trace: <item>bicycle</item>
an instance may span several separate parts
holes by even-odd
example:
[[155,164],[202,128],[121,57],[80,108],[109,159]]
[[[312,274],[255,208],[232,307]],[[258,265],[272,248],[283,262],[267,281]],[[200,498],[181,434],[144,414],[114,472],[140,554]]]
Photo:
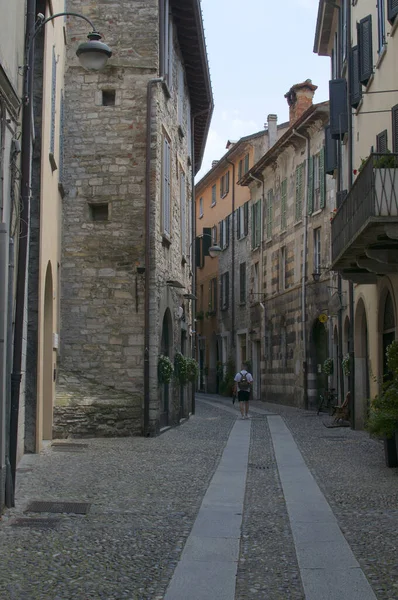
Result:
[[334,414],[337,403],[337,396],[332,388],[331,390],[325,392],[325,395],[319,394],[320,401],[318,407],[317,414],[318,416],[323,408],[327,410],[330,416]]

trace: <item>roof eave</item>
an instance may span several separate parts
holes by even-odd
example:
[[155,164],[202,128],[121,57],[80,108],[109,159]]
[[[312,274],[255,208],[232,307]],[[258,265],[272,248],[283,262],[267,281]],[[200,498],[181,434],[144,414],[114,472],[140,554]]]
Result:
[[334,33],[333,29],[334,15],[336,7],[335,3],[331,4],[324,0],[320,0],[319,4],[316,28],[313,51],[316,54],[320,56],[329,56],[330,54],[329,50],[331,38]]

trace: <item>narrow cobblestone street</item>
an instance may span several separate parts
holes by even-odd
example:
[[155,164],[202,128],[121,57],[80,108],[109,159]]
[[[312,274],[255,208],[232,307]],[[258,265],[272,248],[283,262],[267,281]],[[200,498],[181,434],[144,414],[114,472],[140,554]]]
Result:
[[[171,581],[178,565],[184,566],[184,548],[203,509],[202,502],[207,496],[231,443],[248,444],[246,482],[240,538],[237,543],[238,563],[230,577],[236,600],[256,599],[275,600],[324,600],[363,599],[394,600],[398,598],[397,563],[398,486],[397,470],[385,468],[382,445],[364,433],[346,428],[330,429],[324,428],[330,417],[289,408],[254,402],[251,422],[237,420],[238,412],[229,399],[197,395],[196,415],[180,426],[152,439],[135,438],[72,440],[86,446],[61,452],[49,446],[39,455],[25,455],[18,471],[17,506],[3,516],[0,526],[0,598],[6,600],[73,600],[103,599],[160,600],[166,597],[173,600]],[[307,467],[320,490],[317,498],[331,508],[328,523],[342,533],[355,558],[335,555],[333,547],[325,557],[321,548],[318,568],[309,567],[304,545],[297,544],[300,529],[291,485],[286,478],[287,471],[306,472]],[[34,500],[90,503],[88,515],[25,512],[29,503]],[[295,442],[306,464],[287,464],[282,450],[288,452]],[[308,582],[315,572],[328,586],[328,593],[316,592]],[[346,575],[355,572],[364,590],[370,584],[368,595],[352,589]],[[203,598],[199,589],[196,596],[187,587],[185,598]],[[218,593],[207,600],[222,600]],[[226,592],[221,598],[234,599]]]

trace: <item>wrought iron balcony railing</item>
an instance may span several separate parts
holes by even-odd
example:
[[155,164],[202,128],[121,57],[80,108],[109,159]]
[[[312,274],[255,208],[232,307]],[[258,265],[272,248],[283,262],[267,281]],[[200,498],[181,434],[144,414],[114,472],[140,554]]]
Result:
[[398,222],[398,154],[390,153],[386,154],[372,153],[361,168],[356,180],[348,194],[338,209],[332,221],[331,235],[332,241],[332,267],[339,271],[339,265],[345,260],[345,255],[351,254],[353,245],[361,244],[359,239],[364,232],[374,224],[389,224],[393,222]]

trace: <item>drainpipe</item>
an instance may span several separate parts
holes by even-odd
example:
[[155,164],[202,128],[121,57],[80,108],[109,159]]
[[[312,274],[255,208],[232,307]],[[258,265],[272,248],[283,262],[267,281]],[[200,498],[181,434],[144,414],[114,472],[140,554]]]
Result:
[[232,188],[232,223],[231,227],[232,233],[232,260],[231,279],[232,289],[231,302],[232,306],[231,315],[231,341],[232,349],[234,352],[236,347],[235,342],[235,164],[227,158],[226,161],[228,164],[232,165],[232,179],[233,183]]
[[[347,104],[348,128],[348,192],[351,190],[353,181],[353,152],[352,109],[350,103],[351,75],[351,2],[346,2],[347,40],[347,81],[348,85]],[[350,378],[349,383],[351,403],[351,416],[352,414],[351,425],[352,429],[355,429],[355,366],[354,343],[354,286],[351,280],[349,282],[349,317],[350,321],[349,340],[350,368]]]
[[[195,117],[191,119],[191,161],[192,165],[191,172],[191,192],[192,196],[191,215],[191,224],[192,228],[191,235],[190,258],[191,262],[192,282],[192,293],[194,297],[191,303],[191,354],[192,358],[196,359],[196,340],[197,338],[195,317],[196,313],[196,299],[197,295],[196,291],[196,246],[195,242],[196,236],[196,201],[195,182],[194,151]],[[191,414],[194,415],[196,410],[196,400],[195,396],[196,390],[196,382],[192,382],[191,387]]]
[[310,138],[297,132],[297,130],[293,130],[293,133],[306,141],[307,155],[307,161],[305,185],[304,196],[303,219],[304,225],[303,257],[302,268],[303,273],[302,276],[302,321],[303,343],[303,354],[304,398],[304,407],[308,410],[308,373],[307,350],[306,312],[306,290],[307,268],[307,257],[308,235],[308,204],[307,200],[308,192],[310,148]]
[[151,177],[151,145],[152,123],[153,87],[155,84],[164,82],[164,78],[153,78],[148,81],[147,88],[147,113],[146,117],[147,121],[146,144],[146,192],[145,190],[146,197],[145,202],[146,206],[145,215],[145,284],[144,307],[144,414],[143,435],[147,437],[150,435],[150,392],[149,388],[150,380],[150,285],[151,255],[151,212],[152,208],[150,183]]
[[26,272],[29,237],[30,201],[31,193],[32,140],[32,88],[34,64],[34,44],[28,54],[29,43],[35,24],[36,0],[27,0],[25,44],[26,70],[24,72],[22,122],[21,158],[21,190],[22,206],[19,219],[20,229],[18,246],[14,331],[13,368],[11,376],[11,405],[10,428],[10,460],[13,488],[15,488],[18,436],[18,425],[20,392],[22,373],[24,321],[25,307]]

